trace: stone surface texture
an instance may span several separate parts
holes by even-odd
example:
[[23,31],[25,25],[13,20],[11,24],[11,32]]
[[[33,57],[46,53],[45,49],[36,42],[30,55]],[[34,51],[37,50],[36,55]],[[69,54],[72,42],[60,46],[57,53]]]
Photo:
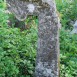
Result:
[[6,0],[7,2],[8,9],[15,15],[17,19],[21,21],[25,20],[28,15],[33,15],[38,16],[39,21],[38,32],[38,39],[37,54],[36,62],[35,75],[34,77],[59,77],[59,32],[58,34],[59,30],[58,32],[59,28],[58,27],[60,22],[58,21],[58,17],[56,12],[56,8],[55,1],[53,0]]
[[71,34],[77,34],[77,20],[76,20],[73,26],[73,31],[72,29]]

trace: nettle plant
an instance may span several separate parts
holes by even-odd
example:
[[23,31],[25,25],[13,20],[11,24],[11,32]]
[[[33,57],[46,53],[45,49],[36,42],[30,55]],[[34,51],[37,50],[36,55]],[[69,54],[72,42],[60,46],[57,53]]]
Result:
[[33,75],[34,68],[35,64],[36,48],[37,33],[35,29],[33,28],[29,29],[31,30],[25,30],[27,31],[20,32],[20,30],[16,28],[13,29],[13,28],[8,29],[4,28],[0,28],[0,76],[3,77],[19,77],[17,76],[22,77],[23,77],[27,76],[25,77],[29,76],[32,77]]
[[63,27],[60,33],[60,76],[63,77],[73,77],[77,76],[77,69],[76,71],[77,67],[76,65],[77,63],[77,35],[73,34],[75,35],[71,35],[69,31],[66,31]]
[[[67,0],[69,1],[65,0],[56,0],[57,8],[60,13],[62,26],[66,28],[67,29],[71,29],[71,25],[70,22],[72,21],[76,22],[75,21],[77,18],[77,0]],[[73,24],[72,23],[72,25],[73,25]]]
[[[29,30],[25,30],[21,32],[20,29],[16,28],[9,28],[7,22],[7,21],[9,17],[9,15],[5,13],[5,7],[4,9],[3,4],[0,8],[0,19],[1,17],[0,22],[0,77],[33,77],[34,68],[35,64],[36,50],[36,43],[37,37],[37,33],[36,29],[37,30],[36,26],[33,25],[37,25],[35,23],[31,24],[31,28]],[[28,20],[27,21],[28,23]]]

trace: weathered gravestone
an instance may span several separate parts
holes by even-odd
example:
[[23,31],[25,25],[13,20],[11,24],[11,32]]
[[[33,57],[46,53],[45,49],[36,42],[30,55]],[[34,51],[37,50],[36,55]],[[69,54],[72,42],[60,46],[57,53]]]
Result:
[[38,41],[37,54],[36,65],[35,72],[35,76],[33,77],[59,77],[59,44],[58,29],[58,24],[59,26],[58,18],[56,12],[56,8],[54,0],[6,0],[8,5],[8,9],[15,15],[17,19],[21,21],[25,20],[28,15],[33,15],[38,16],[39,21],[38,32]]

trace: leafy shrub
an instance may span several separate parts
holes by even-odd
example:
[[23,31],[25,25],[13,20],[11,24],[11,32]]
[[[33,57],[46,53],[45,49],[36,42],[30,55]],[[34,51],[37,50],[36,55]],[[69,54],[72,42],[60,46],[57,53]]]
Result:
[[3,77],[25,77],[29,76],[32,77],[35,63],[36,47],[36,43],[35,45],[37,38],[36,30],[34,30],[34,28],[29,29],[31,30],[25,30],[27,31],[20,32],[20,30],[16,28],[13,29],[13,28],[8,29],[4,28],[0,28],[0,76]]
[[[9,27],[7,23],[7,21],[9,17],[9,15],[5,13],[5,4],[3,0],[1,1],[0,2],[0,19],[1,17],[0,22],[0,77],[33,77],[34,68],[35,64],[36,49],[37,33],[37,25],[36,27],[35,23],[30,26],[32,27],[28,30],[25,30],[21,32],[20,29],[14,28],[9,28]],[[27,20],[28,22],[28,19]]]
[[77,18],[77,0],[56,0],[57,8],[60,13],[61,17],[61,22],[63,27],[65,27],[65,29],[71,29],[72,28],[70,23],[71,21],[75,21]]
[[9,17],[5,12],[5,10],[4,9],[0,9],[0,27],[8,27],[7,22],[7,21]]
[[64,29],[62,29],[60,33],[61,33],[60,36],[60,60],[61,58],[60,65],[61,63],[60,67],[61,65],[60,72],[60,77],[76,77],[77,75],[77,69],[76,71],[77,67],[77,35],[71,35],[69,31],[67,31]]

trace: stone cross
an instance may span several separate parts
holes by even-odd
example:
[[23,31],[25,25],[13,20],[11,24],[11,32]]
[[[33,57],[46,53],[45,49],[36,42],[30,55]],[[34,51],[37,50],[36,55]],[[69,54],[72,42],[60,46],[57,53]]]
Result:
[[25,20],[28,15],[33,15],[38,16],[39,21],[38,32],[38,40],[37,55],[36,61],[35,76],[33,77],[59,77],[59,36],[58,25],[59,27],[58,17],[56,13],[56,8],[55,1],[53,0],[6,0],[8,8],[16,17],[17,19],[21,21]]

